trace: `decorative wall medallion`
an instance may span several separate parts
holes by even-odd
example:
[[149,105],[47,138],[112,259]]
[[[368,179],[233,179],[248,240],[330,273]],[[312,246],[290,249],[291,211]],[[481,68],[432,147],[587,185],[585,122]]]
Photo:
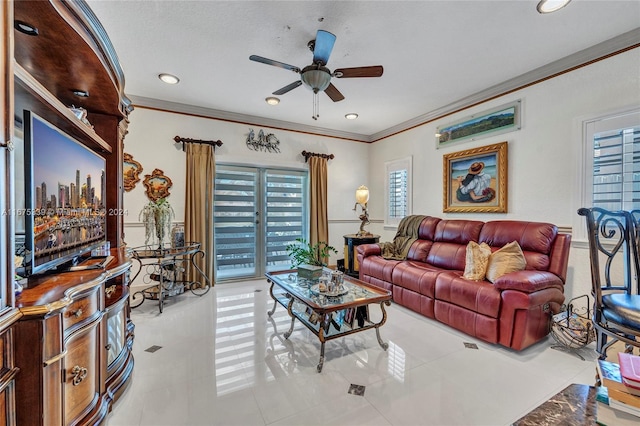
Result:
[[246,142],[247,147],[252,150],[257,151],[280,152],[279,145],[279,141],[276,136],[272,133],[270,133],[265,136],[264,131],[260,130],[258,134],[258,138],[256,139],[253,129],[250,128],[250,131],[247,137]]
[[133,190],[138,182],[140,181],[139,175],[143,170],[141,164],[135,160],[133,158],[130,154],[124,153],[123,173],[124,177],[124,188],[126,192]]
[[172,182],[170,178],[164,175],[163,171],[159,169],[155,169],[151,175],[146,174],[143,183],[146,189],[145,193],[150,200],[155,202],[161,199],[166,198],[170,195],[169,190],[172,186]]

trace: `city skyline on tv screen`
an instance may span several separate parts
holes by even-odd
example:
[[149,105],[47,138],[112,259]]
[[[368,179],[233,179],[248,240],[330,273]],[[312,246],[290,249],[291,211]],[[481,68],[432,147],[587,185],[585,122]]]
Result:
[[34,209],[59,208],[104,208],[104,173],[105,161],[102,157],[58,131],[41,120],[32,119],[33,149],[32,147]]

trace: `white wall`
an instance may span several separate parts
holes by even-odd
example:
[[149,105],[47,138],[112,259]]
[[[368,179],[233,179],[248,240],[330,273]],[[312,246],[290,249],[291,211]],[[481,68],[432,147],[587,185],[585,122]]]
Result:
[[[328,161],[328,195],[329,241],[340,253],[329,260],[334,265],[337,258],[342,258],[343,235],[356,232],[359,228],[358,213],[352,211],[355,200],[355,190],[359,185],[368,184],[370,144],[234,123],[142,108],[135,108],[130,117],[129,132],[125,139],[125,151],[144,167],[141,180],[132,191],[125,193],[124,203],[129,215],[125,218],[125,240],[130,247],[144,244],[144,231],[138,219],[139,212],[148,201],[141,181],[156,168],[163,170],[173,183],[168,200],[175,210],[177,223],[184,221],[185,181],[185,153],[174,148],[173,138],[177,135],[188,138],[223,141],[222,147],[216,148],[216,163],[227,163],[257,166],[271,166],[294,169],[307,170],[308,166],[301,154],[303,150],[317,153],[334,154],[335,158]],[[280,153],[261,152],[248,149],[245,142],[250,127],[257,133],[261,128],[266,134],[274,133],[280,142]]]
[[[582,182],[580,178],[582,159],[582,121],[624,109],[637,108],[640,102],[640,48],[630,51],[504,96],[373,144],[371,151],[371,170],[381,170],[385,161],[413,155],[413,213],[447,218],[464,218],[482,220],[508,219],[550,222],[562,227],[573,227],[576,244],[572,247],[566,292],[568,298],[590,292],[590,276],[587,250],[580,244],[579,231],[583,224],[576,212],[581,205]],[[472,214],[456,213],[446,214],[442,212],[443,176],[443,154],[484,146],[508,140],[508,214]],[[518,99],[522,99],[521,130],[473,141],[463,142],[441,149],[436,149],[435,134],[437,127]],[[370,188],[375,193],[384,191],[384,175],[371,173]],[[372,217],[379,218],[384,216],[383,206],[373,203],[371,209]],[[386,239],[392,239],[395,231],[378,226],[374,229]]]
[[[125,140],[125,152],[132,154],[144,167],[144,174],[160,167],[173,181],[170,200],[176,211],[176,221],[183,221],[185,155],[173,147],[173,136],[201,139],[220,139],[225,143],[216,153],[216,162],[304,169],[306,165],[300,154],[302,150],[335,154],[337,158],[329,161],[329,198],[330,244],[341,250],[343,243],[342,235],[357,231],[359,224],[357,213],[352,211],[355,189],[362,184],[368,185],[371,193],[369,207],[372,223],[367,229],[382,236],[382,241],[391,240],[396,230],[383,228],[384,210],[384,161],[413,156],[413,213],[449,218],[464,218],[482,220],[506,219],[543,221],[578,230],[583,225],[576,213],[581,204],[582,121],[638,106],[640,98],[640,49],[636,49],[596,63],[374,143],[368,144],[265,128],[265,133],[273,133],[280,139],[281,154],[250,151],[244,144],[250,126],[222,121],[138,108],[131,114],[129,132]],[[442,213],[443,174],[442,155],[449,153],[495,143],[509,141],[508,166],[508,214],[446,214]],[[434,137],[437,126],[513,101],[521,98],[521,130],[437,149]],[[572,247],[566,292],[568,298],[590,292],[590,280],[587,251],[579,241]],[[133,191],[125,194],[125,207],[130,211],[125,220],[126,241],[131,247],[144,243],[143,230],[138,223],[138,213],[146,201],[143,185],[139,183]],[[343,257],[341,253],[330,260]],[[257,132],[261,127],[251,126]]]

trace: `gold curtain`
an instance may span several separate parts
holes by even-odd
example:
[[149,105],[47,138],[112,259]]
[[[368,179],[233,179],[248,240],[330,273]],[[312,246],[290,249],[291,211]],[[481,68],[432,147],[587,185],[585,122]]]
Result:
[[[195,256],[195,263],[210,280],[212,286],[214,282],[213,264],[214,248],[214,229],[213,206],[215,178],[215,170],[214,149],[212,145],[205,144],[185,143],[186,153],[186,186],[185,209],[185,242],[200,242],[205,256]],[[191,268],[188,272],[190,280],[199,281],[204,284],[203,280],[195,269]]]
[[327,159],[313,156],[308,159],[310,174],[310,242],[312,245],[320,241],[328,242],[328,223],[327,200]]

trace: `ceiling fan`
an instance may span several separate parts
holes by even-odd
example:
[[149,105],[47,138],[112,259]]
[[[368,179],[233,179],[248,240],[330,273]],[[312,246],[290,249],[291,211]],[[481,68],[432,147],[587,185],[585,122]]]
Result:
[[314,114],[312,118],[318,120],[318,104],[317,93],[323,91],[335,102],[343,100],[344,96],[331,82],[331,78],[381,77],[383,73],[383,67],[379,65],[375,66],[344,68],[335,69],[333,73],[326,67],[336,39],[335,34],[322,30],[318,30],[315,39],[308,42],[307,46],[313,53],[313,63],[301,69],[295,66],[256,55],[250,55],[249,60],[290,70],[300,75],[300,79],[273,92],[272,95],[282,95],[298,87],[303,84],[314,92]]

